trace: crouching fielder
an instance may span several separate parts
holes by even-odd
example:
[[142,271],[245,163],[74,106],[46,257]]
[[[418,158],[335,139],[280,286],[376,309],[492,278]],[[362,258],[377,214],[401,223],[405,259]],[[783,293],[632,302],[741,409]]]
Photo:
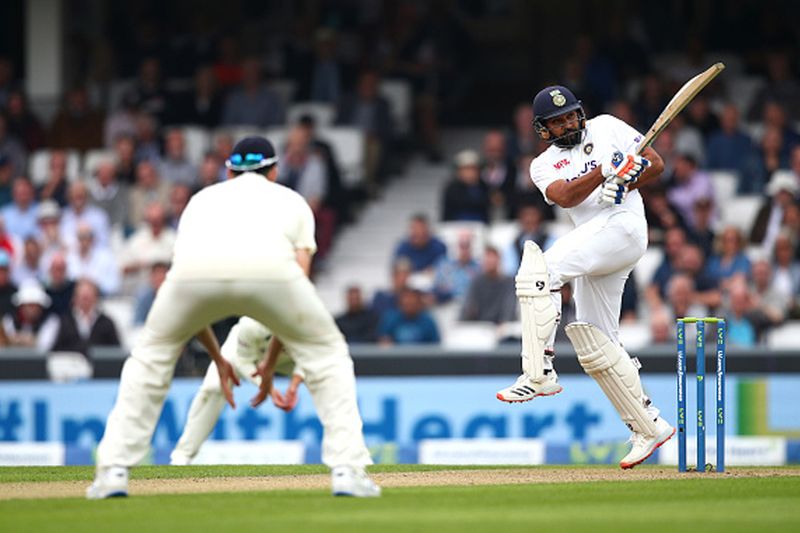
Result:
[[[225,406],[226,400],[216,364],[212,360],[199,390],[192,401],[184,430],[175,448],[170,456],[170,464],[175,465],[187,465],[191,463],[202,445],[209,436],[220,417]],[[247,379],[259,387],[261,380],[257,373],[257,365],[266,355],[272,335],[269,329],[252,318],[242,317],[231,330],[220,350],[220,356],[230,363],[239,379]],[[292,410],[297,403],[297,390],[303,379],[302,371],[294,365],[293,361],[283,349],[280,353],[276,368],[276,374],[293,376],[285,395],[273,387],[271,392],[273,403],[278,407],[286,411]],[[210,351],[214,350],[214,345],[205,347]]]
[[587,121],[580,101],[564,86],[551,86],[539,92],[533,101],[534,127],[541,138],[552,145],[531,163],[531,178],[549,203],[565,208],[575,227],[544,253],[531,241],[526,242],[516,284],[523,327],[522,350],[523,373],[512,386],[497,392],[497,398],[506,402],[526,402],[538,396],[554,395],[562,391],[553,364],[553,346],[561,308],[560,288],[567,282],[573,283],[577,321],[566,326],[566,332],[575,349],[581,366],[599,385],[632,433],[630,451],[620,462],[621,468],[630,468],[642,462],[674,434],[674,428],[659,416],[659,411],[644,394],[639,375],[639,363],[624,350],[618,339],[619,319],[623,289],[629,274],[647,248],[647,228],[642,198],[636,188],[660,175],[664,162],[652,148],[646,148],[640,157],[634,153],[642,137],[636,130],[613,116],[602,115]]

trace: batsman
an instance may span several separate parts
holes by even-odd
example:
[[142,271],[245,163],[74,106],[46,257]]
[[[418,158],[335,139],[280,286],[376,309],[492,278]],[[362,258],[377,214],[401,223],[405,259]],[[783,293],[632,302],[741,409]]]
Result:
[[631,432],[631,450],[620,462],[621,468],[628,469],[644,461],[676,432],[644,393],[640,380],[638,360],[629,355],[619,341],[619,319],[624,283],[647,247],[647,228],[642,197],[637,189],[660,175],[664,166],[661,157],[650,147],[636,153],[643,136],[628,124],[610,115],[601,115],[587,121],[582,104],[567,87],[551,86],[540,91],[533,100],[533,126],[539,136],[551,145],[530,164],[530,176],[549,204],[565,208],[575,228],[560,238],[544,254],[534,242],[527,240],[516,280],[516,292],[520,303],[522,324],[522,374],[513,385],[498,392],[496,397],[503,402],[525,402],[540,396],[552,396],[562,391],[554,366],[554,342],[561,309],[561,287],[569,281],[573,286],[577,320],[564,328],[584,371],[596,381]]

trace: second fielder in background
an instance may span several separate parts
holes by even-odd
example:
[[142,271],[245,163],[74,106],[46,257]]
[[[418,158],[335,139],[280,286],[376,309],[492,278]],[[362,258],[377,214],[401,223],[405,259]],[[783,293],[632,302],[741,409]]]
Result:
[[506,402],[524,402],[539,396],[550,396],[562,391],[553,366],[553,349],[561,306],[560,288],[570,281],[573,287],[577,321],[565,328],[585,372],[595,380],[631,431],[632,450],[619,462],[622,468],[630,468],[642,462],[676,432],[644,393],[639,375],[639,363],[624,350],[618,338],[621,301],[625,281],[647,248],[647,224],[639,186],[658,177],[663,169],[663,161],[653,148],[646,148],[641,157],[634,153],[643,136],[629,125],[610,115],[601,115],[587,121],[581,102],[564,86],[551,86],[540,91],[533,100],[534,127],[541,138],[552,145],[531,163],[529,175],[548,203],[565,208],[575,228],[558,239],[544,254],[533,241],[527,241],[516,280],[517,295],[520,301],[523,335],[522,349],[523,373],[512,386],[497,392],[497,398]]
[[[212,360],[199,390],[192,401],[184,430],[170,457],[170,465],[187,465],[191,463],[204,443],[212,432],[224,409],[226,400],[216,365]],[[272,335],[268,328],[254,319],[242,316],[233,327],[219,350],[221,356],[231,364],[240,380],[245,379],[259,386],[261,381],[257,373],[257,365],[265,358]],[[292,410],[297,403],[297,390],[303,379],[303,374],[284,350],[280,353],[276,369],[277,374],[292,376],[286,394],[281,394],[274,386],[271,392],[273,404],[286,411]],[[215,346],[206,346],[210,350],[214,350]]]

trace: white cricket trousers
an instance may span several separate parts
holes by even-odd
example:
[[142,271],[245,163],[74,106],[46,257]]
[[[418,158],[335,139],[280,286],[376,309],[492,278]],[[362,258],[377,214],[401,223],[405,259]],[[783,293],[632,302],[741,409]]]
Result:
[[[648,241],[646,221],[643,216],[627,211],[619,211],[608,217],[599,216],[577,227],[557,240],[544,254],[550,278],[551,289],[558,290],[567,282],[572,282],[577,320],[594,324],[614,342],[619,343],[619,319],[624,285],[631,271],[646,250]],[[561,293],[553,292],[553,300],[559,313],[561,309]]]
[[104,435],[97,449],[97,467],[119,466],[130,467],[139,463],[149,450],[151,439],[173,376],[175,364],[186,342],[205,326],[229,315],[247,315],[263,323],[286,345],[298,367],[304,371],[306,385],[310,392],[324,430],[322,453],[323,462],[330,467],[342,465],[361,467],[373,463],[363,440],[362,421],[357,407],[354,371],[346,342],[308,279],[303,277],[288,281],[254,280],[182,280],[169,275],[158,292],[138,343],[123,366],[117,399],[108,419]]

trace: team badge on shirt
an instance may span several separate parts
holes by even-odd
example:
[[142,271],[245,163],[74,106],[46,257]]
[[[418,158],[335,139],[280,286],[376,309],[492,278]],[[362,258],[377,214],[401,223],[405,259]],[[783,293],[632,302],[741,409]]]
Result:
[[593,143],[587,143],[584,147],[584,149],[583,149],[586,155],[590,155],[593,150]]

